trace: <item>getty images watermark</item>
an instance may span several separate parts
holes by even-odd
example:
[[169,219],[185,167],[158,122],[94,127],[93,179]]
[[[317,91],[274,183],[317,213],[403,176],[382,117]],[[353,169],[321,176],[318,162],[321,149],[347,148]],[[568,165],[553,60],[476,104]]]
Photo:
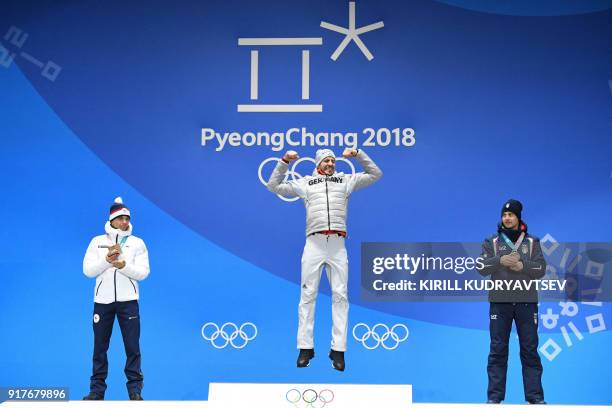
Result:
[[495,292],[497,297],[511,301],[530,299],[537,293],[536,301],[602,302],[612,300],[612,282],[606,278],[612,265],[612,243],[549,243],[545,237],[542,241],[542,251],[547,264],[545,272],[540,278],[528,272],[514,272],[507,270],[492,274],[487,273],[482,252],[482,243],[362,243],[361,284],[362,299],[369,301],[488,301],[490,292]]

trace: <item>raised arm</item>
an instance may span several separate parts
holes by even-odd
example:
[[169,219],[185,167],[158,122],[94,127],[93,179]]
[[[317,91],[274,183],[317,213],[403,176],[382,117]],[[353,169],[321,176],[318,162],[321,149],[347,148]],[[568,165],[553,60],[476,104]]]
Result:
[[300,197],[304,198],[305,193],[299,182],[291,180],[284,181],[288,168],[290,162],[298,159],[298,154],[294,151],[287,151],[278,163],[271,175],[267,185],[268,190],[276,194],[279,194],[285,197]]
[[346,158],[355,157],[365,171],[357,173],[351,177],[349,184],[349,193],[371,185],[382,177],[382,172],[378,166],[374,162],[362,149],[345,149],[342,156]]

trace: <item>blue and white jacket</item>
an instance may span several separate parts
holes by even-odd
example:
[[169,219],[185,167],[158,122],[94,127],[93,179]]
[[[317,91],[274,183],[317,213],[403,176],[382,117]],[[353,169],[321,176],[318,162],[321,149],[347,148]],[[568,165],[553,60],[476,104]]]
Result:
[[[88,277],[97,279],[94,290],[94,303],[109,304],[115,302],[121,302],[139,299],[139,287],[138,282],[146,278],[150,273],[147,248],[142,239],[132,235],[132,224],[126,232],[111,227],[108,221],[105,226],[106,234],[97,236],[92,239],[87,249],[83,262],[83,272]],[[124,260],[127,264],[121,269],[117,269],[105,260],[109,249],[98,247],[112,245],[123,242],[118,260]]]

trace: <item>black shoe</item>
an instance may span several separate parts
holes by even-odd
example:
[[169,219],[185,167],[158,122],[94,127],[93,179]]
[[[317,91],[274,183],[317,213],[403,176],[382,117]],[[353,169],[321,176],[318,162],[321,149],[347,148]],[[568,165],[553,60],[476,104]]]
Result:
[[83,396],[83,400],[104,400],[104,396],[102,396],[96,393],[92,392],[89,393],[89,394],[84,397]]
[[337,370],[340,371],[344,371],[345,367],[344,352],[339,351],[335,351],[334,349],[330,350],[329,357],[332,361],[332,367]]
[[488,401],[487,399],[487,404],[499,404],[502,402],[499,400],[489,399]]
[[300,349],[299,355],[297,361],[297,367],[300,368],[308,367],[310,363],[310,360],[315,357],[314,349]]
[[132,400],[137,400],[142,401],[143,399],[140,393],[138,392],[131,392],[133,393],[129,393],[129,399]]
[[533,401],[528,401],[529,404],[548,404],[543,400],[531,400]]

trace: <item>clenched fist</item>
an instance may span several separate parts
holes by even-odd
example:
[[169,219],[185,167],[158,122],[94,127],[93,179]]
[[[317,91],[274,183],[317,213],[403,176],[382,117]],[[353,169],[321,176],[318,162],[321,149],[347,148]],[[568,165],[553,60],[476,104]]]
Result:
[[343,153],[342,156],[345,158],[354,157],[358,154],[358,150],[356,149],[346,148]]
[[512,267],[514,265],[520,260],[520,256],[516,253],[513,252],[512,254],[501,256],[500,261],[500,263],[504,266],[508,267]]
[[510,266],[510,269],[515,272],[519,272],[523,270],[523,263],[520,261],[519,261],[514,264],[515,265]]
[[295,151],[289,150],[291,151],[287,151],[283,157],[283,160],[287,161],[285,162],[290,162],[298,159],[299,157],[298,153]]
[[115,261],[112,263],[113,267],[114,267],[118,269],[122,269],[124,266],[125,268],[126,262],[123,260],[119,261]]

